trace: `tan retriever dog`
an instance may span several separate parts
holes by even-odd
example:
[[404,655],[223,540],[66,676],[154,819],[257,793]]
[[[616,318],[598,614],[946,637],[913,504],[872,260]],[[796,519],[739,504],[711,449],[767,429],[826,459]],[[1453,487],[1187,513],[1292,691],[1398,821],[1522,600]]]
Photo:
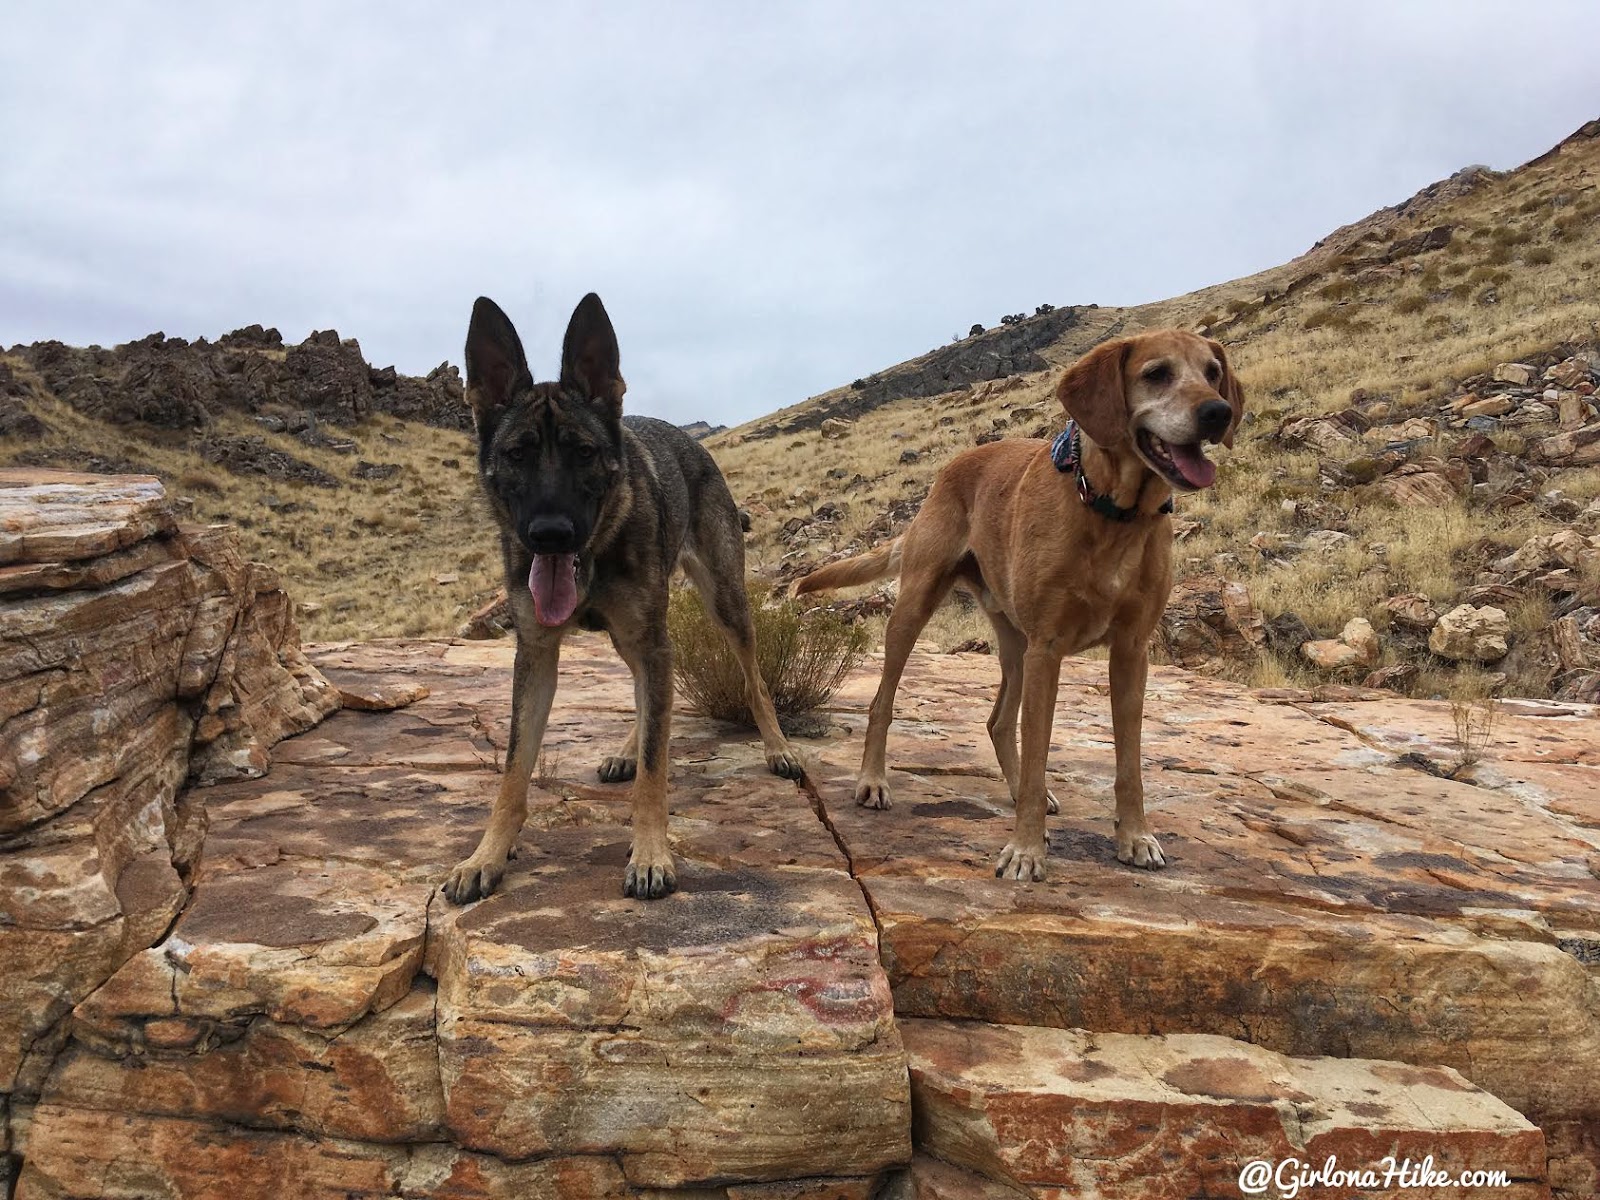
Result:
[[[1094,646],[1108,645],[1115,752],[1116,848],[1118,861],[1147,869],[1166,865],[1162,850],[1146,824],[1141,771],[1141,727],[1149,644],[1171,591],[1171,495],[1208,487],[1216,474],[1202,443],[1230,444],[1243,412],[1243,396],[1221,344],[1190,333],[1168,329],[1106,341],[1072,366],[1058,383],[1057,395],[1073,423],[1056,443],[1018,439],[992,443],[960,454],[942,470],[908,531],[885,547],[817,570],[799,581],[797,594],[832,589],[899,574],[899,594],[887,627],[883,676],[872,704],[855,799],[865,807],[889,808],[885,747],[897,687],[913,644],[934,610],[956,584],[973,594],[992,622],[1003,676],[987,727],[1017,811],[1013,838],[1000,853],[995,874],[1019,880],[1043,879],[1047,849],[1045,813],[1058,807],[1046,787],[1046,767],[1062,658]],[[1021,759],[1016,741],[1021,709]]]

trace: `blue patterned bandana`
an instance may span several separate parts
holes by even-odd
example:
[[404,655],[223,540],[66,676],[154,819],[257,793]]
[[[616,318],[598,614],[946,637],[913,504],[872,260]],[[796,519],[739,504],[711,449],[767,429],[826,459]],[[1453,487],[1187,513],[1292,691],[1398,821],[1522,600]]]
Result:
[[[1063,473],[1073,473],[1079,498],[1088,507],[1108,519],[1120,522],[1129,522],[1139,515],[1137,507],[1123,508],[1115,504],[1111,497],[1095,493],[1082,469],[1080,435],[1076,420],[1069,420],[1065,428],[1054,440],[1051,447],[1051,459],[1057,470]],[[1164,515],[1174,512],[1173,500],[1169,498],[1158,511]]]

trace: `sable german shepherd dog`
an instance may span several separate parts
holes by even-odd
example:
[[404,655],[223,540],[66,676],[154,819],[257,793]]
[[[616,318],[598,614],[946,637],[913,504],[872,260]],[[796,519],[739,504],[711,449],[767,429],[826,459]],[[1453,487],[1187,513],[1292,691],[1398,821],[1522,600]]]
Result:
[[621,416],[625,389],[615,332],[600,299],[592,293],[580,300],[566,330],[558,383],[534,383],[517,332],[502,310],[486,297],[475,301],[466,342],[467,394],[478,437],[479,475],[499,529],[507,592],[516,630],[512,727],[506,769],[484,834],[475,852],[452,870],[441,890],[457,905],[491,894],[500,881],[527,813],[527,793],[554,695],[561,640],[572,627],[606,631],[635,678],[636,723],[625,743],[598,765],[602,782],[632,780],[632,851],[623,887],[624,895],[651,900],[675,890],[676,878],[667,836],[667,779],[670,716],[673,696],[672,653],[667,630],[668,586],[675,566],[682,566],[737,654],[772,773],[799,779],[803,765],[783,736],[755,661],[754,637],[745,589],[744,550],[738,510],[708,451],[673,425],[650,418]]

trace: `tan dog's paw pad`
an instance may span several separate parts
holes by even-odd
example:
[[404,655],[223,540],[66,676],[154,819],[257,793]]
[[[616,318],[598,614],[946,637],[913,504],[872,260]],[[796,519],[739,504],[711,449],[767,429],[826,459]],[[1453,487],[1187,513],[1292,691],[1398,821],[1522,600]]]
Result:
[[1046,842],[1040,842],[1019,847],[1016,843],[1008,843],[1001,852],[995,868],[995,876],[1020,881],[1042,881],[1045,877]]
[[884,810],[892,807],[890,789],[885,781],[862,779],[857,782],[854,792],[855,802],[862,807]]
[[766,760],[768,768],[772,774],[785,779],[798,780],[802,778],[805,772],[800,756],[794,750],[785,748],[784,750],[768,754]]
[[626,871],[623,889],[623,896],[640,899],[659,899],[676,890],[676,874],[670,853],[663,853],[659,858],[634,851]]
[[1119,835],[1117,857],[1120,862],[1140,868],[1154,870],[1166,866],[1166,859],[1156,838],[1149,834],[1141,834],[1124,839]]
[[441,891],[451,904],[461,905],[489,896],[496,888],[505,874],[506,862],[505,858],[481,860],[474,856],[457,865],[441,886]]
[[637,770],[637,758],[629,756],[614,755],[604,758],[598,769],[598,776],[601,782],[625,782],[635,778]]

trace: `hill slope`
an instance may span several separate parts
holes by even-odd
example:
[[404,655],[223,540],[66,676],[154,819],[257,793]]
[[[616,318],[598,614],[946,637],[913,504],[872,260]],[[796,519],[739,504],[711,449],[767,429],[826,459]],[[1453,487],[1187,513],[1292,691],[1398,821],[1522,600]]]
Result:
[[[1384,601],[1420,592],[1435,615],[1463,601],[1497,601],[1508,617],[1513,654],[1495,665],[1511,691],[1539,694],[1560,686],[1558,675],[1600,666],[1600,624],[1590,628],[1600,596],[1600,541],[1529,553],[1513,570],[1488,569],[1532,537],[1574,528],[1587,539],[1600,532],[1600,471],[1592,383],[1600,377],[1600,297],[1593,286],[1600,249],[1600,122],[1593,122],[1514,172],[1469,168],[1399,204],[1344,227],[1282,267],[1147,306],[1059,309],[989,330],[708,440],[741,500],[756,514],[753,556],[759,570],[780,580],[888,535],[908,521],[937,470],[958,451],[994,435],[1047,437],[1064,419],[1050,391],[1057,369],[1108,337],[1169,324],[1200,329],[1228,344],[1251,401],[1248,423],[1213,489],[1180,502],[1180,573],[1198,581],[1178,592],[1171,649],[1177,658],[1271,684],[1323,677],[1297,649],[1307,636],[1336,637],[1352,617],[1368,618],[1383,638],[1381,660],[1341,674],[1358,679],[1380,665],[1398,668],[1376,681],[1431,693],[1459,688],[1458,672],[1419,646],[1427,627],[1401,627]],[[1219,579],[1242,583],[1274,636],[1258,655],[1262,633],[1222,617]],[[933,637],[954,643],[985,634],[982,620],[970,614],[935,627]],[[1550,633],[1552,622],[1573,614],[1584,646],[1560,659]],[[1488,377],[1508,360],[1533,367],[1524,386]],[[1206,612],[1214,635],[1190,636],[1180,624]],[[1531,580],[1564,570],[1567,574],[1532,587]],[[1302,420],[1339,412],[1338,421]]]
[[[1251,398],[1250,421],[1212,491],[1185,499],[1180,510],[1180,573],[1168,651],[1178,660],[1269,684],[1325,678],[1297,649],[1308,636],[1337,636],[1352,616],[1369,619],[1382,639],[1380,681],[1428,693],[1459,687],[1456,672],[1421,647],[1430,617],[1459,602],[1497,603],[1507,614],[1511,655],[1490,664],[1513,692],[1592,691],[1600,664],[1600,549],[1598,415],[1586,392],[1600,375],[1600,300],[1593,285],[1600,238],[1600,122],[1592,122],[1537,159],[1509,173],[1470,167],[1404,201],[1337,230],[1288,264],[1157,303],[1128,308],[1077,306],[1024,315],[707,440],[753,518],[752,568],[775,582],[892,533],[911,517],[939,466],[981,437],[1052,434],[1062,419],[1049,388],[1056,370],[1109,336],[1168,324],[1202,329],[1228,344]],[[458,376],[446,364],[420,381],[368,366],[355,343],[324,331],[294,347],[256,326],[206,344],[153,337],[110,351],[41,343],[0,354],[0,463],[161,474],[196,520],[237,522],[248,554],[277,566],[301,599],[307,636],[319,639],[450,633],[498,588],[494,543],[478,500]],[[930,634],[949,646],[985,634],[981,620],[955,608]],[[1487,378],[1500,362],[1533,367],[1524,384]],[[1575,533],[1585,541],[1538,545],[1505,564],[1531,537]],[[1338,676],[1364,679],[1372,662],[1339,670]]]

